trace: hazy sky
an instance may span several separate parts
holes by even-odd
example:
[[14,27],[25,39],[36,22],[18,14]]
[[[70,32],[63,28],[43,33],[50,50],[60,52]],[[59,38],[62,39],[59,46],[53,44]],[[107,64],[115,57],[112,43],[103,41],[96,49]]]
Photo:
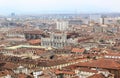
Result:
[[7,15],[13,12],[15,12],[17,14],[42,14],[46,13],[44,14],[55,13],[92,13],[107,12],[120,12],[120,0],[0,0],[0,15],[7,14]]

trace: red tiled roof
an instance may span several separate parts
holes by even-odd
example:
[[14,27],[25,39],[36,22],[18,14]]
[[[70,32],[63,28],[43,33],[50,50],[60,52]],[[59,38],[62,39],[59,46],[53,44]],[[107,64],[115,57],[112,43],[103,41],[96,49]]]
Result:
[[84,52],[86,50],[84,48],[80,49],[81,48],[74,48],[73,47],[72,52]]
[[88,72],[97,73],[99,71],[95,70],[92,70],[88,68],[82,68],[78,69],[81,71]]
[[0,71],[0,77],[7,76],[9,73],[10,75],[9,71],[5,70],[6,71]]
[[41,40],[39,39],[35,39],[33,40],[29,40],[28,43],[33,44],[37,44],[41,43]]
[[100,51],[100,48],[91,48],[91,50],[99,52],[97,51]]
[[24,31],[25,34],[43,34],[43,31],[39,30],[35,30],[31,31]]
[[120,69],[120,64],[117,62],[111,59],[97,59],[99,60],[95,60],[88,62],[81,63],[77,64],[77,66],[84,67],[90,67],[101,68],[114,69]]
[[18,74],[18,78],[27,78],[27,75],[23,74]]
[[18,67],[19,66],[15,64],[10,62],[6,62],[4,66],[2,67],[9,69],[14,69]]
[[71,71],[67,71],[61,70],[57,70],[56,69],[55,74],[64,74],[75,75],[75,73]]
[[82,38],[80,39],[79,37],[78,42],[81,42],[93,39],[93,37],[88,37],[86,38]]
[[120,56],[120,53],[108,53],[110,54],[106,54],[104,55],[113,56]]

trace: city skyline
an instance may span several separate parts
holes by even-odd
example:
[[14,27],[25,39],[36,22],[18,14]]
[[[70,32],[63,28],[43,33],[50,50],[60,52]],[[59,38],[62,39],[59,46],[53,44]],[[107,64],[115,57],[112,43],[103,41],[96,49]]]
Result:
[[115,12],[119,13],[120,12],[119,5],[120,7],[119,3],[120,1],[116,0],[112,1],[114,0],[108,1],[110,0],[94,0],[90,1],[86,0],[68,0],[70,1],[66,0],[39,0],[40,1],[36,0],[0,0],[0,15],[7,15],[13,12],[19,15],[24,14],[53,14],[57,13],[60,14],[75,13],[108,13]]

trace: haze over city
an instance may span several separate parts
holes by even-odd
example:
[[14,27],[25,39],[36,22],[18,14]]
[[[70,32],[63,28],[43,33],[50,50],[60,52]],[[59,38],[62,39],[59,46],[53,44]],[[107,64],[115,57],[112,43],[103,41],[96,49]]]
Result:
[[0,0],[0,78],[120,78],[120,4],[120,0]]
[[55,14],[55,13],[59,14],[63,13],[61,14],[76,13],[108,13],[115,12],[116,13],[120,12],[120,4],[119,6],[120,1],[118,0],[0,0],[0,15],[7,15],[11,13],[12,12],[14,12],[19,15],[22,14]]

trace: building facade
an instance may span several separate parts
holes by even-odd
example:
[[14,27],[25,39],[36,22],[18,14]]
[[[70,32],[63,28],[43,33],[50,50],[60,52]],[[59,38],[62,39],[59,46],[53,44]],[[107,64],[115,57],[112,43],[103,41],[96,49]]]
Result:
[[52,47],[57,48],[61,48],[68,45],[69,43],[67,39],[67,34],[63,33],[51,33],[49,38],[41,38],[41,46]]
[[61,31],[67,30],[68,29],[68,25],[69,25],[68,21],[57,21],[56,26],[57,24],[57,28],[55,28]]

